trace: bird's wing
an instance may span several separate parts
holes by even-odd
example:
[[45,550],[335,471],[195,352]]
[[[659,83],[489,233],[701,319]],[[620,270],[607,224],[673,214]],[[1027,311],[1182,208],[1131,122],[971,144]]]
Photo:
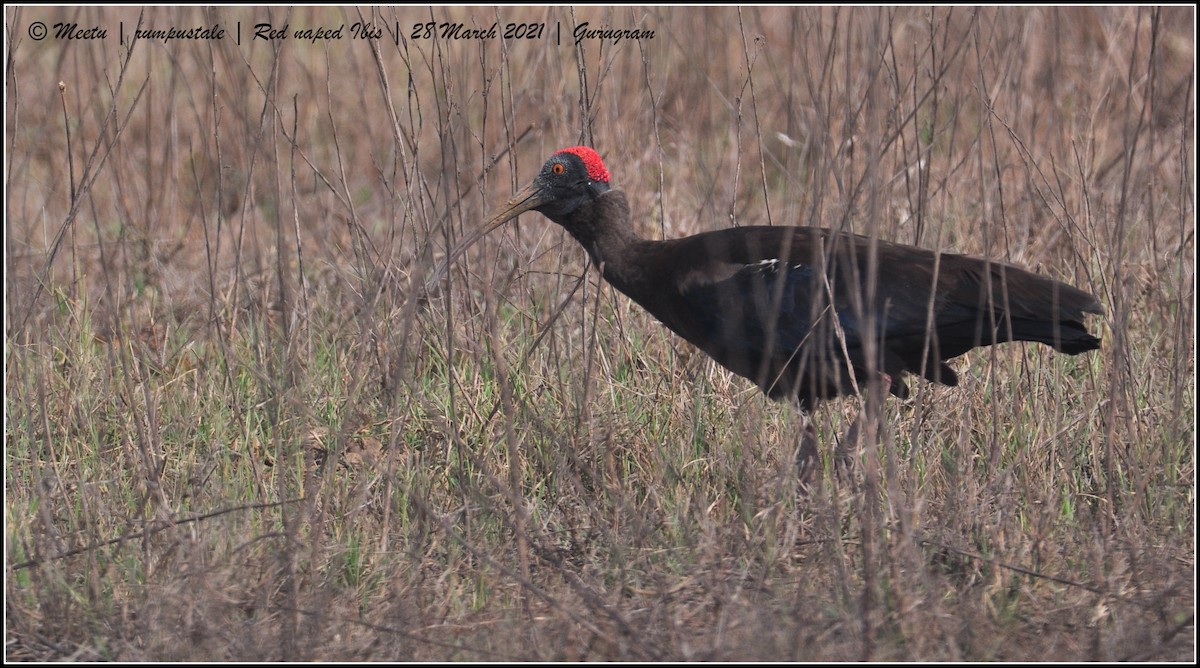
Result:
[[680,286],[675,323],[662,319],[729,369],[756,381],[772,397],[799,392],[805,397],[821,398],[851,391],[848,367],[866,369],[860,320],[843,311],[823,274],[809,263],[769,258],[746,262],[731,260],[699,263],[704,269],[694,269],[675,283]]
[[[955,286],[953,272],[940,271],[933,251],[878,241],[873,252],[868,237],[813,228],[758,228],[755,234],[713,234],[705,236],[706,244],[693,247],[697,260],[675,264],[685,272],[674,280],[698,330],[691,339],[728,367],[757,381],[761,379],[722,360],[740,354],[759,368],[771,367],[778,376],[789,364],[794,376],[808,368],[818,382],[848,385],[847,365],[862,379],[862,371],[872,368],[892,376],[892,392],[904,397],[903,373],[911,370],[939,383],[956,384],[956,374],[944,364],[938,339],[943,323],[973,322],[979,318],[966,295],[970,287]],[[708,349],[700,341],[719,341],[729,350]],[[869,365],[868,350],[874,351],[875,363]],[[782,248],[788,257],[776,258]],[[957,349],[960,341],[949,342]]]

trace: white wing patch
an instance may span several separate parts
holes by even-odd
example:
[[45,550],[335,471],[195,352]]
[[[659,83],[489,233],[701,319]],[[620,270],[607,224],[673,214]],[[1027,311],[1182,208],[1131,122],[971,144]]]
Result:
[[[774,275],[779,271],[781,263],[780,259],[766,259],[755,262],[745,264],[739,263],[723,263],[711,265],[702,271],[694,271],[683,276],[679,283],[680,292],[685,292],[693,288],[705,285],[710,285],[727,280],[739,273],[748,270],[764,276]],[[791,266],[792,269],[799,270],[804,268],[804,264],[798,263]]]
[[[756,270],[762,273],[775,273],[779,271],[780,259],[765,259],[763,260],[745,265],[745,267],[752,270]],[[803,263],[796,263],[790,267],[795,270],[804,269]]]

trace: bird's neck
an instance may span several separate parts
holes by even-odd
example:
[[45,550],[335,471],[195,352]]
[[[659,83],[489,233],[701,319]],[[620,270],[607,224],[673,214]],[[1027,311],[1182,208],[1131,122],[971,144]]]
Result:
[[611,190],[581,205],[561,220],[554,220],[568,230],[585,249],[596,266],[603,268],[605,277],[611,282],[617,283],[627,267],[633,247],[640,241],[632,229],[629,206],[623,191]]

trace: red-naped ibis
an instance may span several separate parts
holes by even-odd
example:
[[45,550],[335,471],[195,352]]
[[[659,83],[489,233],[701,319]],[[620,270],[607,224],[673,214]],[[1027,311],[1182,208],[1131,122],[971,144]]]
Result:
[[[605,279],[668,327],[728,369],[755,382],[772,399],[797,401],[803,413],[819,400],[852,393],[869,380],[868,369],[894,396],[907,396],[906,373],[947,385],[957,385],[957,374],[944,362],[977,347],[1012,341],[1039,341],[1071,356],[1099,348],[1100,342],[1084,325],[1085,314],[1104,312],[1093,294],[1005,263],[876,240],[873,254],[869,237],[810,227],[756,226],[732,228],[663,241],[642,240],[635,234],[625,193],[611,187],[609,171],[592,147],[577,146],[554,152],[535,178],[446,256],[447,265],[474,241],[525,211],[536,210],[565,229],[582,245]],[[813,438],[812,427],[806,422],[806,437]]]

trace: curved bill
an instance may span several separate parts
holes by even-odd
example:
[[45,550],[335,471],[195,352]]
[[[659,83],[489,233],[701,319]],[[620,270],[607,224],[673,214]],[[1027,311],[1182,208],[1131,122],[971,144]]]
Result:
[[536,208],[549,201],[536,183],[531,183],[515,194],[500,208],[492,213],[480,227],[469,233],[450,250],[443,261],[438,265],[426,286],[428,292],[434,292],[451,265],[471,246],[489,233],[522,213]]

